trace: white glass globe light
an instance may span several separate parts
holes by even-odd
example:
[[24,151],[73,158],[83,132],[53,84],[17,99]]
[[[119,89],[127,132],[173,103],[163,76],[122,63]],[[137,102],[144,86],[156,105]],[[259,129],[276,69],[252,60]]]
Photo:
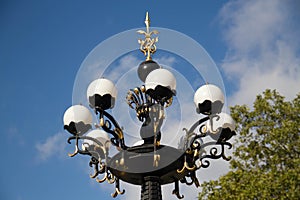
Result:
[[117,90],[113,82],[109,80],[104,78],[99,78],[101,79],[97,79],[90,83],[87,90],[87,98],[89,102],[89,98],[95,95],[99,95],[102,97],[105,95],[110,95],[112,98],[111,105],[110,109],[114,107],[114,99],[116,99],[117,95]]
[[107,148],[108,150],[111,144],[109,136],[104,130],[96,129],[87,133],[86,136],[91,137],[99,141],[103,146],[100,146],[95,142],[91,140],[85,139],[84,138],[82,146],[83,150],[85,150],[91,145],[92,145],[96,146],[100,148],[105,152],[106,152]]
[[224,95],[222,91],[219,87],[216,86],[211,84],[206,84],[197,89],[194,95],[194,102],[198,113],[207,114],[216,113],[220,113],[222,109],[224,102]]
[[208,135],[210,135],[213,139],[218,140],[223,128],[224,129],[229,128],[231,132],[235,130],[235,122],[231,116],[229,114],[225,113],[221,112],[223,113],[218,114],[219,118],[215,117],[212,119],[212,125],[209,120],[206,123],[206,127]]
[[154,90],[158,85],[163,86],[169,88],[175,95],[176,91],[176,80],[173,74],[169,71],[165,69],[156,69],[152,71],[151,71],[146,78],[145,83],[146,90],[151,89],[153,89]]
[[88,124],[90,124],[91,125],[93,120],[91,112],[90,113],[89,109],[82,105],[76,105],[69,107],[65,112],[63,118],[64,125],[68,125],[72,122],[76,123],[81,122],[82,122],[87,125]]
[[224,96],[222,90],[218,87],[214,85],[210,84],[206,84],[198,88],[194,95],[194,102],[197,107],[199,103],[203,103],[206,100],[208,100],[212,102],[218,101],[222,101],[220,102],[224,103]]
[[228,128],[232,131],[236,130],[235,129],[235,122],[231,116],[228,114],[223,112],[217,115],[220,117],[217,121],[217,117],[214,117],[212,121],[213,123],[213,128],[209,122],[207,122],[208,126],[208,131],[212,132],[214,128],[215,131],[218,128]]

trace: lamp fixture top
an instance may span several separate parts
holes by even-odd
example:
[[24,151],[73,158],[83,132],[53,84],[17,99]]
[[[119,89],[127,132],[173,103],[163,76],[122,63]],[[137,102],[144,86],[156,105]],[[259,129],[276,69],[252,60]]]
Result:
[[144,54],[146,56],[146,60],[152,60],[151,54],[152,56],[156,51],[156,44],[154,44],[158,42],[158,37],[151,38],[153,34],[156,35],[159,33],[157,30],[154,30],[150,31],[150,19],[149,14],[150,13],[146,12],[145,23],[146,27],[146,31],[142,30],[139,30],[136,32],[145,36],[145,39],[138,39],[138,43],[140,44],[140,49]]

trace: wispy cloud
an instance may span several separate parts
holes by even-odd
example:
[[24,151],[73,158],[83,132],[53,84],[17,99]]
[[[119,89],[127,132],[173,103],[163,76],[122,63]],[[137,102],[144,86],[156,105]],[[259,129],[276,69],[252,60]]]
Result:
[[26,142],[16,125],[11,125],[11,127],[10,125],[6,131],[6,136],[8,140],[11,144],[12,141],[13,143],[18,145],[23,146],[27,143]]
[[138,59],[138,58],[131,54],[130,54],[123,57],[119,60],[113,65],[106,69],[105,73],[104,71],[104,76],[115,82],[119,81],[117,80],[119,79],[133,69],[136,69],[140,62],[142,61]]
[[297,24],[300,16],[297,10],[292,7],[300,4],[295,1],[260,1],[233,1],[226,4],[223,8],[220,14],[220,19],[222,19],[225,40],[228,46],[227,54],[222,65],[223,70],[227,76],[232,82],[237,84],[238,90],[234,92],[229,101],[230,105],[239,104],[252,104],[257,94],[262,92],[267,88],[276,89],[289,99],[293,98],[299,91],[300,79],[300,57],[299,53],[300,47],[300,40],[298,36],[300,32],[299,26]]
[[47,138],[44,142],[40,142],[35,145],[37,152],[37,159],[40,161],[45,161],[49,159],[53,156],[57,156],[57,155],[61,156],[65,154],[66,142],[66,140],[64,134],[61,132],[59,132]]
[[176,58],[172,56],[163,56],[156,59],[156,61],[157,63],[162,64],[166,66],[172,66],[175,62],[176,64]]

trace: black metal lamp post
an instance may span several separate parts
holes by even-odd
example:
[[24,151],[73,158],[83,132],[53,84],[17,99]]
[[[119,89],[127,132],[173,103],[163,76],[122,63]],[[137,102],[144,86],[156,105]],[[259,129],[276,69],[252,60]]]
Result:
[[[119,194],[123,194],[125,190],[120,190],[120,180],[132,184],[141,185],[141,200],[147,199],[158,200],[162,199],[161,190],[161,185],[175,183],[175,188],[172,192],[179,198],[183,198],[179,192],[179,182],[199,187],[199,182],[196,176],[196,171],[201,168],[207,168],[210,164],[209,159],[217,159],[222,158],[226,160],[231,159],[225,155],[225,146],[231,149],[232,145],[228,141],[235,133],[235,127],[233,119],[227,114],[221,112],[224,101],[224,96],[222,92],[217,86],[210,84],[203,85],[195,92],[194,99],[197,113],[205,116],[193,124],[190,129],[184,129],[186,133],[179,142],[178,148],[160,144],[162,135],[161,128],[165,117],[164,110],[172,104],[172,100],[176,93],[176,80],[173,74],[152,60],[151,55],[155,54],[157,37],[152,39],[152,35],[159,33],[154,30],[150,32],[150,21],[147,12],[145,21],[146,31],[138,31],[138,33],[146,35],[144,40],[138,40],[141,51],[146,55],[146,60],[139,65],[138,76],[145,85],[129,90],[126,100],[130,108],[134,109],[137,117],[141,122],[140,135],[143,142],[130,147],[126,145],[122,128],[114,118],[107,110],[112,109],[117,97],[117,90],[114,84],[110,80],[103,78],[98,79],[92,82],[87,89],[87,96],[90,108],[94,110],[99,119],[98,123],[92,128],[92,116],[88,108],[81,105],[74,105],[67,109],[64,115],[64,128],[73,135],[68,139],[69,144],[75,139],[75,152],[68,155],[72,157],[78,154],[90,156],[90,166],[94,168],[94,173],[90,178],[95,178],[97,182],[101,183],[105,181],[115,184],[115,192],[111,195],[115,197]],[[109,157],[109,148],[114,145],[119,152]],[[203,143],[202,137],[210,136],[214,141]],[[212,146],[208,154],[203,150],[206,146]],[[199,131],[194,130],[199,127]],[[102,179],[98,178],[102,174]]]

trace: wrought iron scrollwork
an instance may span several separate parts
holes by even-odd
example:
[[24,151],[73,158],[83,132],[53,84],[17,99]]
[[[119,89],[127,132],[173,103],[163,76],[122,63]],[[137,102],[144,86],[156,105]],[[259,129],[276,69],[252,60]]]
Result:
[[105,168],[102,162],[101,164],[100,161],[94,157],[91,157],[91,159],[89,165],[89,166],[94,168],[94,174],[92,174],[91,173],[90,178],[96,178],[99,174],[103,174],[105,172]]
[[209,167],[210,163],[210,161],[206,159],[217,159],[222,158],[227,161],[228,161],[232,158],[229,156],[228,158],[225,154],[225,146],[228,146],[228,149],[230,149],[232,148],[232,144],[228,142],[218,143],[220,144],[213,142],[208,142],[210,143],[206,143],[205,146],[213,145],[217,145],[220,146],[221,150],[222,151],[218,151],[217,147],[212,147],[209,152],[209,154],[203,156],[199,159],[200,163],[200,167],[206,168]]
[[121,195],[125,193],[125,192],[124,188],[121,192],[120,187],[120,183],[118,178],[116,178],[115,183],[115,192],[110,195],[114,198],[118,196],[120,193]]
[[184,197],[184,195],[180,195],[179,188],[179,182],[177,181],[175,181],[175,188],[172,193],[172,194],[176,195],[178,199],[183,199]]
[[97,111],[96,109],[96,114],[98,114],[99,112],[100,127],[106,132],[112,135],[113,137],[112,139],[111,137],[111,142],[114,146],[119,147],[124,150],[128,149],[127,148],[127,146],[125,144],[123,131],[119,124],[118,123],[109,113],[104,110]]
[[[213,119],[219,120],[220,117],[216,114],[207,116],[199,120],[192,125],[190,129],[182,129],[186,132],[184,140],[185,160],[182,169],[178,169],[177,172],[180,173],[186,172],[186,176],[179,181],[188,185],[196,184],[194,185],[197,187],[201,186],[196,176],[196,170],[200,168],[205,168],[209,167],[210,163],[209,159],[217,159],[222,158],[227,161],[228,161],[232,158],[225,155],[225,146],[227,146],[229,150],[233,146],[229,142],[222,140],[221,142],[220,140],[216,141],[203,143],[203,138],[207,136],[208,131],[212,134],[218,134],[221,130],[219,126],[215,130],[213,124]],[[208,154],[205,149],[205,147],[212,146]],[[194,132],[199,126],[199,132]],[[210,128],[209,130],[207,126],[209,122]],[[196,165],[197,161],[199,162],[199,165]],[[204,124],[206,121],[208,123]]]
[[87,138],[91,139],[91,140],[96,142],[99,143],[100,146],[104,146],[101,144],[93,138],[85,136],[74,135],[76,136],[72,136],[68,138],[67,142],[68,142],[70,145],[72,140],[75,140],[75,149],[73,153],[69,153],[67,154],[71,157],[73,157],[78,154],[85,155],[90,155],[91,157],[91,153],[85,150],[81,150],[79,146],[79,140],[82,139],[87,139]]
[[[100,148],[99,147],[101,147],[105,146],[96,139],[92,137],[86,136],[81,136],[78,135],[74,136],[70,136],[67,141],[70,145],[72,140],[75,140],[75,149],[73,153],[71,153],[67,154],[71,157],[73,157],[78,154],[85,155],[93,156],[97,158],[102,158],[102,160],[105,156],[103,150]],[[98,145],[98,147],[94,146],[95,145],[91,145],[91,147],[89,150],[85,149],[81,149],[79,146],[79,140],[88,140],[92,141]]]
[[[115,176],[106,169],[105,169],[104,173],[104,177],[101,179],[100,180],[97,176],[96,181],[99,183],[104,183],[102,182],[106,181],[110,184],[113,184],[114,183],[116,179]],[[107,166],[104,167],[107,168]]]
[[[73,157],[78,154],[91,156],[90,159],[89,166],[94,169],[92,174],[90,174],[90,178],[91,178],[95,179],[98,183],[102,183],[106,181],[110,184],[116,183],[115,184],[115,191],[112,195],[112,197],[115,197],[120,194],[124,194],[125,190],[120,191],[120,186],[119,179],[112,174],[108,169],[107,165],[109,157],[108,157],[107,153],[104,153],[102,149],[99,147],[103,147],[103,144],[102,144],[97,140],[91,137],[87,136],[80,136],[76,135],[78,136],[73,136],[69,137],[68,141],[67,141],[70,145],[72,140],[75,140],[75,148],[74,152],[69,154],[70,157]],[[79,140],[90,140],[96,143],[99,146],[91,145],[87,148],[89,149],[81,149],[79,146]],[[100,175],[103,175],[103,177],[99,178]]]

